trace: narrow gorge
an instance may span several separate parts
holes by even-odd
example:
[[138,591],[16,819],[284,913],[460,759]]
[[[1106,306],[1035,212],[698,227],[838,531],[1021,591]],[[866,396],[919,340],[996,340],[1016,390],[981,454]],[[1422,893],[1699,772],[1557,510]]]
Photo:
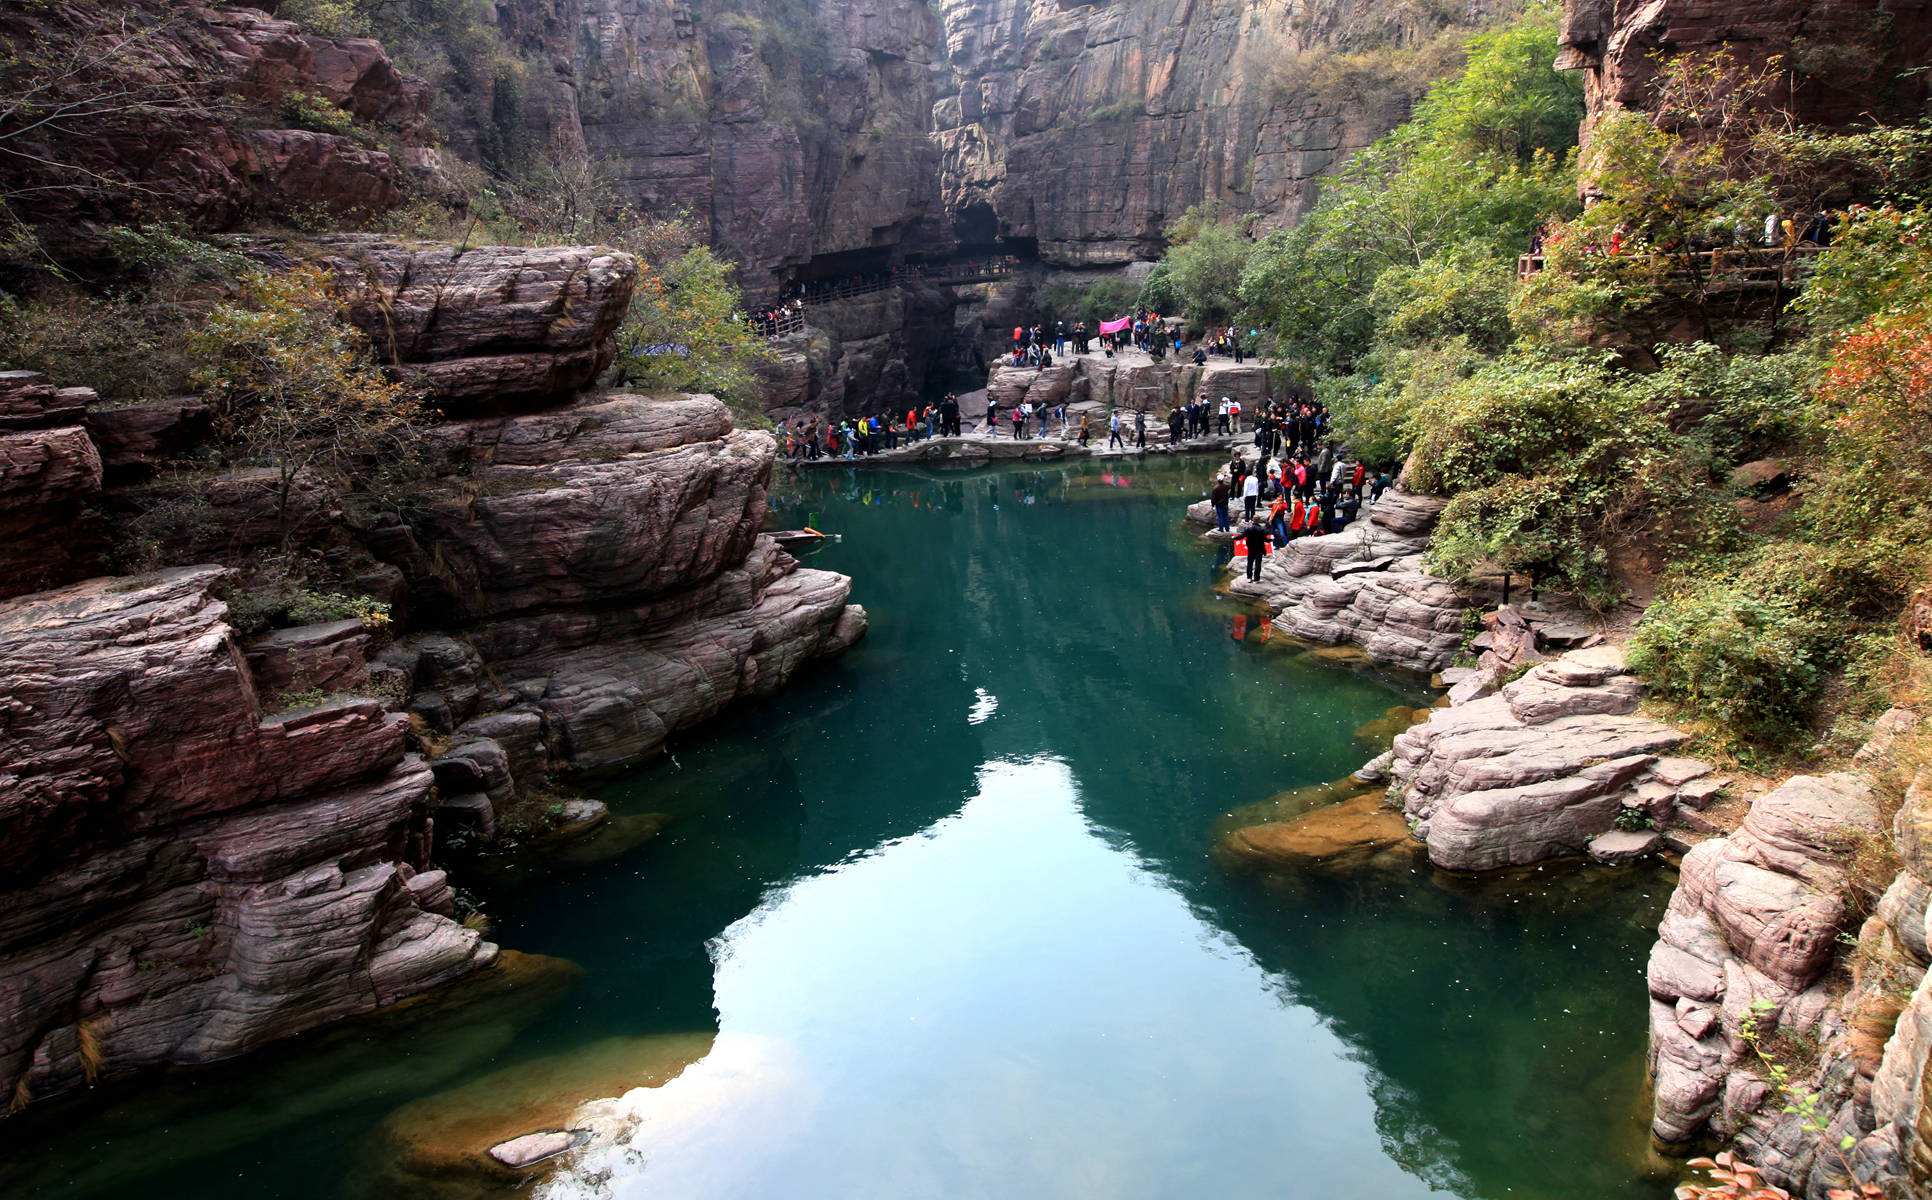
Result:
[[17,1197],[272,1196],[1197,1196],[1892,1200],[1932,1196],[1932,239],[1932,2],[1738,3],[1721,0],[1031,0],[22,0],[0,16],[0,1188]]

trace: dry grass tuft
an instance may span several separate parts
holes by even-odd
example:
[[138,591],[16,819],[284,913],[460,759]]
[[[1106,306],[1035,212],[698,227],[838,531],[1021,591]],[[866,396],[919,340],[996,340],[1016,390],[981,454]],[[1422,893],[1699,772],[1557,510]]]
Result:
[[78,1056],[86,1082],[91,1086],[97,1082],[105,1060],[104,1052],[98,1030],[107,1021],[105,1015],[101,1014],[78,1023],[75,1028]]

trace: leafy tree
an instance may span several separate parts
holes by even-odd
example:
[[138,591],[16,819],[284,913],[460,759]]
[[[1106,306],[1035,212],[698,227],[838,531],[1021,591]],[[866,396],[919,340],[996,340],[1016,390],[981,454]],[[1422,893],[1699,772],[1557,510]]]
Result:
[[244,279],[235,298],[217,304],[187,338],[188,351],[196,364],[192,379],[212,406],[215,434],[233,461],[275,469],[277,510],[284,552],[292,534],[291,503],[300,480],[314,480],[343,493],[358,493],[384,502],[395,499],[389,489],[418,451],[419,396],[383,376],[360,333],[340,320],[327,273],[309,266],[280,275],[256,274]]
[[1116,318],[1133,309],[1141,291],[1125,277],[1096,280],[1083,287],[1064,283],[1049,285],[1042,295],[1043,320],[1064,322],[1071,326],[1082,319],[1092,326],[1099,321]]
[[1248,312],[1275,334],[1281,353],[1311,374],[1346,374],[1375,342],[1378,327],[1370,301],[1385,271],[1416,272],[1438,255],[1450,254],[1464,270],[1503,270],[1540,222],[1575,206],[1573,170],[1568,160],[1582,108],[1574,81],[1550,67],[1557,51],[1554,14],[1538,8],[1502,30],[1471,38],[1465,73],[1432,89],[1409,122],[1353,158],[1302,225],[1267,236],[1255,248],[1240,283],[1240,298]]
[[1188,240],[1172,248],[1163,260],[1168,286],[1189,319],[1202,325],[1224,324],[1240,308],[1238,286],[1253,245],[1235,223],[1215,223],[1201,226]]
[[643,263],[629,311],[618,333],[617,379],[622,385],[654,390],[712,393],[727,403],[742,423],[769,424],[759,407],[760,389],[755,367],[770,354],[765,342],[742,317],[740,293],[730,277],[730,266],[705,246],[693,246],[658,269]]

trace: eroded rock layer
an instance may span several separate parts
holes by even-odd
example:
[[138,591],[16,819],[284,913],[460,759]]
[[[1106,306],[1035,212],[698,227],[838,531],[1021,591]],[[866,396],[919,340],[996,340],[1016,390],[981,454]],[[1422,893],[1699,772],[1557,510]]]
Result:
[[292,712],[268,715],[214,588],[224,573],[217,567],[191,567],[122,579],[95,579],[0,607],[0,675],[10,681],[0,721],[0,1088],[23,1099],[149,1068],[208,1063],[328,1021],[395,1001],[492,961],[496,947],[451,919],[451,892],[442,872],[426,869],[431,771],[404,747],[405,718],[368,699],[346,697]]

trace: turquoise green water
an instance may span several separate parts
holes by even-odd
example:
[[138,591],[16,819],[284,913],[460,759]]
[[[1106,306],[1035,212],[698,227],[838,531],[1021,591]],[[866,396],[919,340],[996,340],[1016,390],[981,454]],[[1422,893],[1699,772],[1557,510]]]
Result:
[[842,533],[812,564],[853,573],[873,627],[860,647],[603,791],[617,813],[669,813],[658,838],[604,862],[561,862],[484,886],[500,943],[581,965],[577,981],[366,1022],[246,1063],[0,1126],[7,1195],[350,1197],[393,1194],[397,1110],[463,1084],[490,1093],[531,1064],[581,1060],[647,1035],[717,1034],[709,1052],[666,1086],[632,1095],[638,1130],[602,1186],[615,1197],[1658,1197],[1668,1190],[1643,1174],[1642,963],[1669,888],[1664,876],[1550,869],[1499,887],[1433,879],[1424,871],[1276,878],[1226,868],[1210,855],[1216,818],[1230,809],[1345,774],[1377,748],[1355,732],[1392,706],[1422,701],[1414,682],[1325,664],[1281,645],[1231,637],[1233,607],[1210,596],[1214,559],[1175,520],[1207,467],[1202,463],[1117,473],[1094,466],[945,478],[903,473],[807,475],[773,519]]

